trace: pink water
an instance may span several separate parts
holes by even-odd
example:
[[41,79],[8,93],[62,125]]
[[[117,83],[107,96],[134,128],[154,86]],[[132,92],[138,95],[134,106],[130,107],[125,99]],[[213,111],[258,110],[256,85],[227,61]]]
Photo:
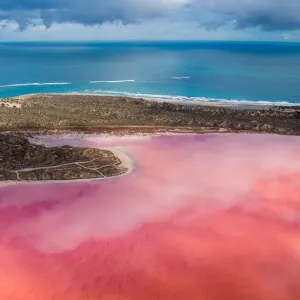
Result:
[[39,139],[48,146],[67,144],[88,147],[119,147],[132,161],[132,171],[121,177],[96,181],[5,186],[0,188],[0,299],[25,300],[70,300],[114,299],[135,300],[180,299],[184,300],[217,299],[300,299],[300,138],[292,137],[243,135],[204,135],[200,136],[176,136],[121,138],[105,138],[93,137],[78,140],[68,137],[57,139]]

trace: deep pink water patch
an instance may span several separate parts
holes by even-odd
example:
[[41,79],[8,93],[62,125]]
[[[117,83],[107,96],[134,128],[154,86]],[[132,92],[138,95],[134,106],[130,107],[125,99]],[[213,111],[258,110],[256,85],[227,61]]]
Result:
[[8,186],[0,188],[0,299],[67,299],[192,299],[300,299],[300,231],[299,227],[300,189],[300,138],[294,137],[243,135],[205,135],[199,136],[172,136],[129,138],[88,138],[80,140],[69,138],[39,140],[49,146],[67,144],[86,147],[118,147],[132,159],[133,171],[122,177],[96,181]]

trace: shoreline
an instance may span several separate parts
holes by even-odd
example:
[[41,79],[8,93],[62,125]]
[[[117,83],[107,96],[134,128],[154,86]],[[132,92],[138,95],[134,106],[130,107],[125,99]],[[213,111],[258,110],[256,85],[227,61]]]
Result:
[[[107,97],[111,97],[115,98],[117,97],[124,98],[141,99],[153,102],[162,103],[166,102],[167,103],[182,105],[193,106],[202,106],[223,107],[239,109],[266,109],[274,107],[284,107],[288,108],[293,107],[300,107],[300,103],[291,103],[284,101],[269,101],[259,100],[255,101],[245,100],[232,100],[234,102],[228,102],[232,99],[228,99],[227,103],[224,99],[223,103],[221,98],[219,102],[199,100],[182,100],[170,98],[144,96],[143,93],[139,96],[117,94],[101,94],[83,93],[79,93],[76,92],[72,93],[39,93],[27,94],[13,97],[5,98],[0,98],[0,103],[2,101],[14,99],[21,100],[25,100],[28,98],[39,96],[78,96]],[[175,97],[185,97],[185,96],[172,96]],[[206,98],[204,97],[194,97],[197,98]],[[187,96],[185,98],[194,98]],[[261,103],[263,102],[270,102],[268,103]],[[240,103],[237,102],[240,101]]]
[[174,128],[170,127],[146,126],[109,126],[100,128],[85,130],[62,129],[54,130],[38,130],[32,129],[28,130],[8,131],[0,131],[0,134],[12,134],[30,138],[37,136],[47,136],[51,137],[55,136],[59,137],[64,136],[74,136],[93,137],[100,136],[104,138],[107,137],[130,137],[134,136],[139,137],[148,136],[177,135],[198,135],[215,134],[213,135],[222,134],[231,134],[248,135],[253,134],[262,135],[266,134],[271,135],[276,135],[276,133],[261,132],[251,131],[245,131],[229,130],[225,128],[216,129],[204,128],[198,128],[178,127]]

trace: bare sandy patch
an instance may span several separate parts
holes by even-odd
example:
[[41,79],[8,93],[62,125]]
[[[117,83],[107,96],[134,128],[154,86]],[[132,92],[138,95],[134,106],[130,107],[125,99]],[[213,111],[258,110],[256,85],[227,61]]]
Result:
[[16,108],[20,109],[22,106],[22,104],[17,102],[5,101],[1,101],[1,104],[0,105],[3,105],[8,108]]

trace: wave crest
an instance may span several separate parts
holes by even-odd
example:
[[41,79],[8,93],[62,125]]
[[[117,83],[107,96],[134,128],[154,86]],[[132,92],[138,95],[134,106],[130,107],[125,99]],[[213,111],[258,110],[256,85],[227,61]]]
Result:
[[17,87],[34,86],[39,86],[56,85],[68,85],[72,83],[68,82],[57,82],[49,83],[51,82],[48,82],[44,83],[20,83],[14,84],[0,85],[0,88],[11,87]]
[[181,76],[183,77],[171,77],[171,79],[178,80],[190,79],[192,77],[185,76]]
[[107,81],[89,81],[90,84],[101,83],[122,83],[131,82],[135,82],[135,80],[111,80]]

